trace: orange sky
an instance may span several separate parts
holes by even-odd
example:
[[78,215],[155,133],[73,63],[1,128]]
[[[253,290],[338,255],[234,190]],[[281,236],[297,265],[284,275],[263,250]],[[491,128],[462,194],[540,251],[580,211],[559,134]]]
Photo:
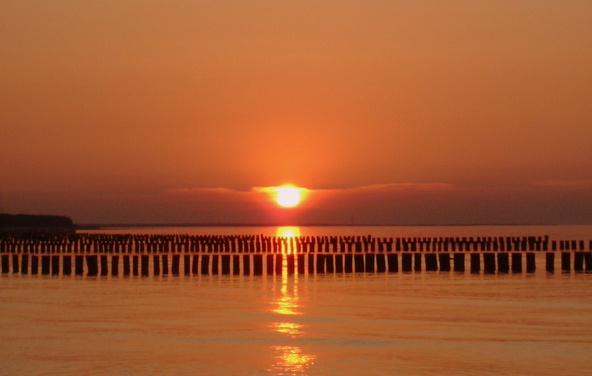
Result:
[[[592,223],[592,5],[591,1],[398,1],[149,1],[8,0],[0,2],[0,32],[2,39],[0,73],[0,212],[66,214],[80,223],[198,222],[403,223]],[[290,183],[311,189],[310,201],[298,209],[279,211],[252,189]]]

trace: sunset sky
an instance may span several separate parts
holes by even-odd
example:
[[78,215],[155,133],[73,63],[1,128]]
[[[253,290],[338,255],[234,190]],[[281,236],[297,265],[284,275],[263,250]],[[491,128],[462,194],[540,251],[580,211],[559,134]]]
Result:
[[[592,223],[592,0],[538,1],[461,0],[317,1],[156,1],[4,0],[0,2],[0,212],[69,215],[76,223],[194,223],[371,224]],[[301,206],[280,209],[264,188],[290,184],[308,189]]]

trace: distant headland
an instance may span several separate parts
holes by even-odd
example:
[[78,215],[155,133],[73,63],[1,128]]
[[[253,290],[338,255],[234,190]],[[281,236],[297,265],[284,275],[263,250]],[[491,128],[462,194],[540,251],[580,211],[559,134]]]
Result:
[[48,215],[12,214],[0,213],[0,231],[39,231],[70,230],[74,230],[76,227],[72,220],[68,216]]

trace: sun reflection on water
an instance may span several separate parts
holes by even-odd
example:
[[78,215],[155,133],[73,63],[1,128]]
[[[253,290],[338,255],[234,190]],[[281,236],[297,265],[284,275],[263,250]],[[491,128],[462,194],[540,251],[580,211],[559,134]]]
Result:
[[270,371],[280,375],[305,375],[308,368],[314,364],[315,355],[305,354],[302,351],[300,347],[294,346],[273,346],[275,363],[273,363]]
[[[302,315],[298,292],[298,275],[289,275],[286,257],[284,257],[282,264],[281,283],[279,291],[279,296],[272,301],[270,311],[274,314],[279,315],[278,320],[270,325],[271,330],[282,335],[294,340],[301,338],[305,335],[304,326],[298,322],[294,322],[296,318]],[[278,375],[306,375],[309,367],[313,365],[316,355],[304,353],[301,347],[293,345],[291,342],[290,345],[284,345],[270,346],[274,353],[273,362],[269,371]],[[276,233],[278,237],[288,238],[288,249],[283,251],[285,253],[294,253],[293,242],[293,238],[300,236],[300,229],[297,227],[279,227]]]

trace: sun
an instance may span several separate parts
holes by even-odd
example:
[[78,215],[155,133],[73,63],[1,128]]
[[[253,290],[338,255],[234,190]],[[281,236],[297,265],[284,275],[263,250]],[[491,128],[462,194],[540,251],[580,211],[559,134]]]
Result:
[[302,197],[302,189],[292,186],[282,186],[275,189],[275,199],[277,204],[282,207],[287,208],[292,208],[297,206],[300,204]]

